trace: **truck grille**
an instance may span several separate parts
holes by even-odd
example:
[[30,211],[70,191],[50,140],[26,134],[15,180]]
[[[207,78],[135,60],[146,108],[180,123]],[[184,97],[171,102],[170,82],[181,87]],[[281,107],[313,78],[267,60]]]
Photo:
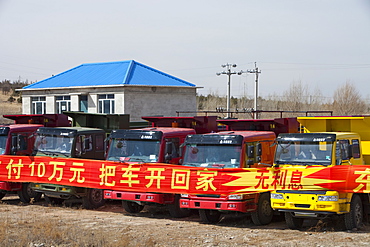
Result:
[[304,208],[310,208],[310,204],[295,204],[295,207]]
[[220,198],[220,195],[211,195],[203,194],[199,194],[195,196],[200,197],[205,197],[216,198]]

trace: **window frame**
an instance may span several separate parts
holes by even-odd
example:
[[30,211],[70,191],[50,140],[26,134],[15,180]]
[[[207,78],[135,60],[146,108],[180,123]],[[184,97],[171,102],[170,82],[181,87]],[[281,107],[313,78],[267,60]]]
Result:
[[[55,101],[56,113],[58,114],[62,114],[63,112],[64,111],[70,111],[71,109],[71,96],[69,95],[63,95],[59,96],[55,96]],[[62,109],[63,105],[64,106],[67,108],[64,110]]]
[[[46,96],[33,96],[35,97],[31,97],[31,114],[46,114]],[[41,111],[38,111],[38,107],[41,107]]]
[[114,114],[115,112],[115,95],[113,94],[99,94],[98,97],[98,113],[110,114]]

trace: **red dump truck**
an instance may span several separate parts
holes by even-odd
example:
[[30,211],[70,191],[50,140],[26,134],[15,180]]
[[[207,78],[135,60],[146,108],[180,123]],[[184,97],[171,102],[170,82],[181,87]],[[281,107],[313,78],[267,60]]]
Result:
[[[28,156],[32,154],[34,145],[35,138],[34,134],[40,127],[49,126],[47,127],[64,126],[69,126],[70,124],[66,115],[60,114],[41,114],[25,115],[19,114],[21,115],[3,115],[3,117],[14,120],[14,124],[6,124],[0,125],[0,155],[23,155]],[[38,201],[43,194],[35,192],[30,188],[29,183],[8,182],[0,181],[0,199],[4,197],[8,193],[17,193],[21,201],[27,203],[31,200]]]
[[[198,133],[214,132],[218,131],[216,116],[198,116],[194,117],[142,117],[146,120],[151,122],[153,127],[140,129],[120,130],[113,130],[109,138],[109,147],[106,160],[110,160],[131,163],[146,163],[155,162],[173,164],[177,164],[181,163],[181,146],[187,136]],[[122,200],[123,207],[127,212],[134,213],[138,213],[147,205],[151,204],[164,205],[168,206],[170,214],[174,217],[182,217],[187,215],[190,211],[179,208],[179,201],[180,195],[155,193],[136,192],[105,190],[104,195],[104,199],[109,199]]]
[[[275,147],[273,144],[277,134],[287,132],[298,132],[299,125],[296,118],[277,118],[279,119],[260,120],[218,120],[223,124],[227,124],[228,131],[199,135],[189,135],[184,142],[185,147],[185,151],[182,165],[187,166],[222,169],[245,168],[259,168],[272,166],[274,157]],[[270,193],[266,191],[263,193],[244,193],[228,195],[190,194],[181,194],[180,207],[186,209],[198,209],[200,217],[203,222],[212,223],[218,222],[222,213],[233,212],[251,213],[252,221],[257,225],[264,225],[271,222],[273,215],[273,211],[270,204]]]

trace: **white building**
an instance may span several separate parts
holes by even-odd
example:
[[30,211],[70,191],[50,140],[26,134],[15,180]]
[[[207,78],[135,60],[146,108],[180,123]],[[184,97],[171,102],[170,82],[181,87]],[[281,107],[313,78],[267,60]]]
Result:
[[[196,101],[196,86],[190,83],[139,63],[133,60],[127,61],[83,64],[64,72],[41,81],[31,84],[19,90],[22,92],[22,114],[48,114],[61,113],[64,111],[79,111],[91,113],[122,114],[130,114],[130,121],[142,121],[141,116],[151,116],[155,115],[168,116],[175,116],[177,111],[190,111],[194,112],[197,110]],[[194,116],[194,113],[190,113],[189,116]]]

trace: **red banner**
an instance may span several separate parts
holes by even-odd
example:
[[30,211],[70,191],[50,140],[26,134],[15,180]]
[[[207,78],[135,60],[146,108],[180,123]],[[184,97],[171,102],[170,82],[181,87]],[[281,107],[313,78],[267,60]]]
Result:
[[330,167],[295,167],[275,168],[217,169],[190,167],[157,163],[131,164],[107,161],[61,158],[18,156],[0,155],[0,181],[23,182],[31,182],[68,185],[72,186],[126,191],[199,194],[223,194],[256,192],[278,190],[333,190],[347,192],[355,192],[366,193],[370,192],[370,166],[352,166],[346,165]]

